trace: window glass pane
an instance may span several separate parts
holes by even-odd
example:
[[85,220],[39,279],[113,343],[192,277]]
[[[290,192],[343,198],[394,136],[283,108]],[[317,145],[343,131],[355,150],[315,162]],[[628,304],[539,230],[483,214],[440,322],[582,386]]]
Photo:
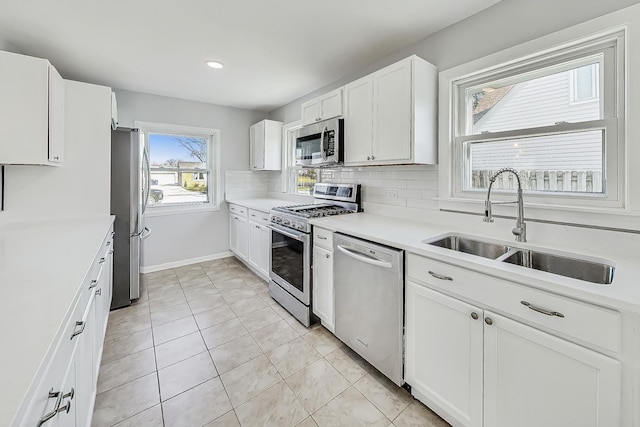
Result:
[[306,168],[302,169],[292,169],[292,175],[293,191],[295,194],[312,195],[314,185],[317,181],[317,169]]
[[196,204],[209,202],[208,185],[209,187],[208,158],[209,138],[192,136],[150,133],[148,137],[151,172],[150,176],[151,184],[149,204]]
[[[549,71],[549,74],[523,80],[515,77],[508,83],[487,84],[478,89],[466,89],[467,121],[467,128],[471,130],[471,135],[486,132],[495,132],[553,125],[558,122],[580,122],[599,119],[603,116],[598,96],[599,91],[594,88],[600,82],[591,80],[598,76],[600,64],[594,59],[595,63],[557,72]],[[572,97],[587,95],[593,101],[576,104],[572,102]]]
[[[521,176],[523,189],[535,191],[592,193],[603,193],[603,162],[604,130],[591,130],[589,131],[568,133],[486,142],[466,142],[466,189],[483,190],[488,188],[491,176],[498,170],[504,167],[515,168]],[[512,174],[503,174],[494,182],[493,189],[509,189],[514,190],[518,187]]]

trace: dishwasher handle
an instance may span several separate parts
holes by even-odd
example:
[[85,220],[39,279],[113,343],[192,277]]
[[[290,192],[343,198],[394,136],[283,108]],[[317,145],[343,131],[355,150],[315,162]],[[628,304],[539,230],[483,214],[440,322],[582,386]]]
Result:
[[337,249],[344,254],[359,261],[376,266],[390,269],[393,268],[393,264],[391,262],[383,261],[362,253],[342,246],[337,244]]

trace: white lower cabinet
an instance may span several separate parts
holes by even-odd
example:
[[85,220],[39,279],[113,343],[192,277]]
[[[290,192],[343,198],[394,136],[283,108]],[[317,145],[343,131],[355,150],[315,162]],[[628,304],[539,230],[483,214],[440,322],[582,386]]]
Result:
[[431,407],[440,409],[440,413],[449,414],[448,421],[454,425],[474,427],[482,427],[483,381],[483,325],[482,310],[465,303],[409,281],[406,285],[406,350],[405,381],[412,385],[414,393],[419,393],[421,400],[426,399]]
[[334,298],[333,263],[333,252],[316,245],[313,248],[313,284],[312,301],[313,313],[321,319],[323,325],[332,332],[335,330]]
[[485,310],[484,344],[485,426],[500,427],[578,426],[583,427],[607,427],[620,425],[620,362],[596,352],[496,314]]
[[521,323],[437,292],[417,283],[408,280],[406,288],[406,382],[411,385],[413,394],[433,409],[454,426],[521,427],[557,426],[604,427],[620,425],[621,398],[620,393],[621,365],[617,360]]

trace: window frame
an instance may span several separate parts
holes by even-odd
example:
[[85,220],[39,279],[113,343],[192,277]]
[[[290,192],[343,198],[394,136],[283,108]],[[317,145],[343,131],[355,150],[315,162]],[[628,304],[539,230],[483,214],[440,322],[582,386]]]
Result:
[[[443,141],[441,128],[441,150],[445,141],[447,153],[440,158],[448,161],[441,169],[440,200],[441,204],[476,201],[486,198],[486,190],[464,189],[465,141],[490,141],[594,129],[604,129],[605,133],[603,160],[605,195],[599,194],[535,191],[525,191],[525,203],[538,206],[577,209],[591,207],[617,209],[625,207],[625,89],[626,27],[619,27],[567,43],[553,46],[548,49],[527,54],[520,51],[518,56],[500,55],[503,60],[492,62],[485,58],[440,73],[441,99],[449,100],[443,103],[448,124]],[[573,123],[560,123],[555,125],[482,134],[468,135],[466,91],[471,88],[503,80],[514,81],[513,75],[521,75],[529,80],[539,70],[554,66],[571,68],[572,61],[579,63],[610,48],[612,54],[604,56],[605,68],[598,73],[608,98],[601,98],[601,119],[587,122]],[[513,191],[495,189],[493,194],[512,197]]]
[[134,126],[139,129],[143,143],[148,153],[150,149],[149,144],[149,134],[173,134],[182,136],[205,137],[208,141],[207,169],[171,168],[162,168],[167,171],[178,171],[192,173],[207,173],[207,181],[208,202],[201,203],[197,202],[187,203],[158,204],[148,205],[145,215],[149,217],[203,212],[220,210],[222,191],[220,173],[220,133],[219,129],[140,121],[135,121]]
[[[291,194],[305,196],[305,194],[297,193],[297,179],[294,183],[294,172],[295,172],[305,169],[311,169],[295,165],[295,132],[301,128],[303,123],[299,120],[283,125],[283,130],[284,148],[283,153],[282,186],[282,191]],[[319,168],[316,168],[316,182],[321,182],[321,172]]]

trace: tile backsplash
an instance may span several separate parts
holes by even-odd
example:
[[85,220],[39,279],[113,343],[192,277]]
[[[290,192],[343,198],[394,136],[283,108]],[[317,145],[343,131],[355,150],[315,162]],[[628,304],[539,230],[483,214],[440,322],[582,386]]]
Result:
[[[386,205],[421,209],[438,210],[438,203],[435,199],[438,195],[438,167],[430,165],[410,165],[408,166],[349,167],[322,170],[322,181],[326,182],[362,184],[362,202]],[[278,171],[263,171],[259,172],[243,171],[229,171],[225,173],[226,183],[225,189],[227,198],[234,197],[260,197],[267,193],[277,193],[282,191],[282,174]]]
[[413,165],[409,166],[398,166],[343,168],[322,170],[322,181],[362,184],[362,202],[432,210],[438,210],[438,203],[434,198],[438,196],[438,167],[429,165]]

